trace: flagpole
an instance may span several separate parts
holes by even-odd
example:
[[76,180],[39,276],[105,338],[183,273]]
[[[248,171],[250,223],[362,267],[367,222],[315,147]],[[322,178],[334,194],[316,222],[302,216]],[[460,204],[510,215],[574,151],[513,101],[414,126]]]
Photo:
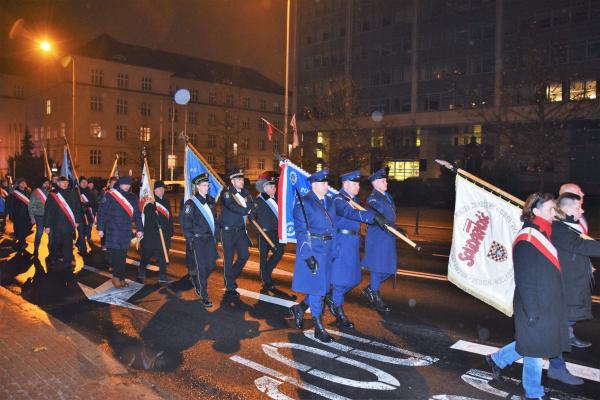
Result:
[[44,153],[45,171],[48,179],[51,179],[52,177],[52,173],[49,163],[45,146],[42,145],[43,155]]
[[289,103],[289,53],[290,31],[290,1],[292,0],[287,0],[286,13],[286,44],[285,67],[285,82],[284,105],[284,154],[288,154],[288,125]]
[[[161,242],[161,244],[166,263],[169,263],[169,258],[165,240],[162,228],[157,219],[157,225]],[[146,176],[145,178],[151,186],[152,182],[149,175],[150,172],[147,160],[145,146],[142,152],[144,160],[144,169],[146,172]],[[155,204],[155,199],[153,189],[152,187],[149,187],[151,202]],[[155,205],[155,211],[158,218],[158,212]],[[144,208],[146,204],[145,202]],[[142,208],[142,212],[144,211]],[[143,181],[142,184],[143,186]]]

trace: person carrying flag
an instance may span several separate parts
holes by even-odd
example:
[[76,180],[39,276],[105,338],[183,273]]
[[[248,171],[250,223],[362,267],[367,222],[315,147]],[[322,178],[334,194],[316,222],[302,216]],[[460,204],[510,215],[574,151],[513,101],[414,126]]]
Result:
[[[141,258],[138,270],[138,281],[144,284],[146,277],[146,269],[152,257],[156,259],[159,267],[159,271],[158,284],[165,285],[172,282],[167,275],[167,261],[165,257],[165,251],[168,251],[173,230],[173,224],[171,212],[169,204],[164,198],[165,186],[161,180],[154,183],[154,202],[148,201],[143,207],[144,222],[143,231],[144,237],[141,242],[140,249]],[[164,249],[160,234],[160,230],[162,230],[165,247]]]
[[208,194],[210,185],[208,173],[202,173],[192,179],[194,195],[185,202],[180,218],[183,233],[186,240],[186,250],[190,255],[192,263],[188,263],[188,271],[195,290],[201,300],[201,304],[205,307],[211,307],[212,303],[208,296],[207,286],[209,274],[214,270],[218,256],[216,236],[217,229],[215,205],[215,199]]
[[65,271],[72,272],[73,256],[73,241],[77,231],[77,227],[81,222],[81,208],[77,196],[69,186],[69,181],[67,177],[61,175],[57,182],[57,188],[50,192],[46,201],[44,219],[44,231],[48,236],[52,235],[52,244],[50,248],[50,258],[54,261],[59,260],[59,253],[63,260],[63,268]]
[[26,180],[22,178],[17,178],[14,190],[12,191],[7,203],[7,207],[10,218],[13,223],[14,234],[16,241],[16,247],[18,251],[24,250],[26,246],[26,237],[30,234],[32,226],[28,208],[29,204],[29,193]]
[[31,223],[36,225],[36,230],[34,244],[34,250],[33,255],[37,258],[40,243],[44,230],[44,222],[45,206],[51,187],[50,181],[48,178],[44,178],[40,187],[33,191],[29,198],[29,204],[28,209]]
[[130,192],[132,180],[130,176],[121,176],[118,180],[114,188],[109,190],[105,193],[104,200],[99,209],[96,229],[100,237],[106,237],[105,244],[108,254],[108,259],[111,266],[113,275],[112,282],[116,288],[122,288],[126,286],[125,277],[125,268],[127,252],[131,239],[132,222],[135,224],[136,231],[136,235],[139,239],[143,237],[143,226],[137,196]]

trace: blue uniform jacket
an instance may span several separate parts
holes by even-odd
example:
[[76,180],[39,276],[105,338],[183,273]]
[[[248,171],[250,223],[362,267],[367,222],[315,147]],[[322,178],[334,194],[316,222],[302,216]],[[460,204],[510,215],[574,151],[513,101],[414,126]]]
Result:
[[97,231],[104,231],[105,241],[105,246],[109,249],[125,250],[129,248],[130,243],[132,236],[132,222],[135,222],[136,230],[141,232],[143,228],[137,196],[130,192],[124,192],[119,189],[114,189],[119,191],[133,207],[133,219],[128,214],[112,195],[107,192],[104,196],[98,212],[97,221]]
[[[321,204],[315,193],[311,191],[302,198],[308,222],[308,228],[304,218],[300,203],[296,203],[293,212],[296,240],[296,256],[292,286],[293,290],[301,293],[324,296],[329,289],[331,277],[331,267],[334,257],[336,235],[335,208],[332,197],[326,195],[327,203],[327,211]],[[311,274],[305,260],[313,255],[318,263],[318,269],[315,275]],[[315,238],[309,238],[308,231],[313,235],[325,235],[332,236],[332,240],[323,240]]]
[[[360,251],[361,237],[360,235],[361,223],[372,223],[374,216],[373,211],[360,211],[353,208],[344,197],[351,198],[351,196],[341,189],[339,194],[333,197],[335,209],[336,228],[338,232],[336,240],[336,258],[332,265],[331,283],[335,285],[348,286],[355,286],[362,280],[360,258]],[[359,235],[342,234],[338,230],[347,230],[356,232]],[[359,203],[359,198],[355,197],[351,199]]]
[[[397,267],[397,261],[396,238],[392,233],[382,229],[376,225],[368,225],[367,230],[365,244],[365,256],[361,264],[367,269],[373,272],[377,272],[387,274],[395,274]],[[377,190],[373,190],[372,194],[366,199],[369,206],[384,215],[387,220],[391,221],[395,221],[396,217],[396,208],[389,194],[383,194]]]

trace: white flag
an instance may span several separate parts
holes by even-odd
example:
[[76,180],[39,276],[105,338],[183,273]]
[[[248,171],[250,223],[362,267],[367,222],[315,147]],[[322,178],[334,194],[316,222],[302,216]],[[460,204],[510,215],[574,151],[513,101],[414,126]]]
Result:
[[148,164],[146,159],[144,159],[144,164],[142,172],[141,180],[141,184],[139,198],[139,205],[142,219],[142,223],[145,223],[144,212],[144,206],[150,202],[154,202],[154,195],[151,178],[149,172]]
[[520,208],[477,186],[458,174],[456,180],[456,199],[452,245],[448,268],[448,280],[458,287],[509,316],[513,315],[514,276],[512,250],[513,241],[522,225]]

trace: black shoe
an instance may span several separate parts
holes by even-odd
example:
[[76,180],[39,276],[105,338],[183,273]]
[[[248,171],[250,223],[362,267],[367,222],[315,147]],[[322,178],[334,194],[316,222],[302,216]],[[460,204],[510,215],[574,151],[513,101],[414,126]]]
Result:
[[374,291],[375,301],[375,307],[377,311],[384,312],[390,312],[391,308],[387,305],[384,302],[381,296],[380,295],[379,291]]
[[586,348],[592,346],[592,343],[587,341],[582,340],[578,338],[575,336],[574,336],[570,338],[570,343],[573,347],[580,348]]
[[362,290],[363,295],[367,298],[367,299],[372,307],[375,307],[375,293],[371,288],[369,285]]
[[309,306],[304,303],[305,302],[300,302],[300,303],[290,307],[289,310],[290,313],[294,319],[295,325],[298,329],[302,329],[303,327],[303,323],[304,315]]
[[330,295],[331,294],[327,294],[324,299],[325,303],[327,306],[330,312],[333,316],[337,318],[338,316],[336,312],[336,308],[332,298]]
[[240,297],[239,291],[238,293],[237,290],[233,289],[235,290],[225,290],[225,296],[228,297],[233,297],[237,298]]
[[213,306],[213,304],[211,300],[207,297],[205,297],[200,299],[201,301],[201,305],[205,307],[205,308],[209,308]]
[[313,322],[315,331],[314,334],[315,338],[322,342],[327,343],[331,342],[333,340],[332,338],[326,330],[323,325],[323,323],[321,317],[314,317],[312,318]]
[[491,356],[492,355],[487,355],[486,354],[485,359],[487,363],[490,367],[492,371],[491,371],[493,376],[496,381],[500,381],[500,382],[504,381],[503,377],[502,376],[502,368],[499,367],[493,360]]
[[335,311],[336,320],[338,325],[338,326],[346,328],[354,328],[354,324],[348,319],[343,309],[342,305],[335,307],[334,311]]

